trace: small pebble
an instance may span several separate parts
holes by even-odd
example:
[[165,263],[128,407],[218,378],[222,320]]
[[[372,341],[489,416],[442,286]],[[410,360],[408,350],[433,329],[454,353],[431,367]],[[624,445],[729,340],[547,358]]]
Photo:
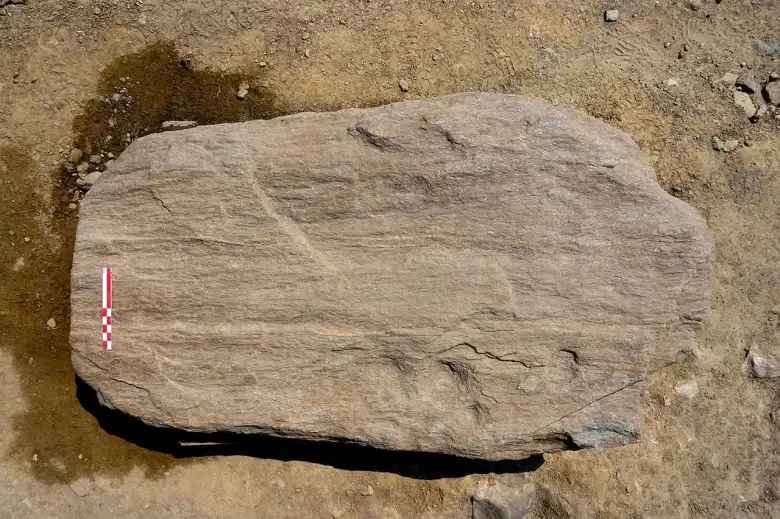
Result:
[[306,32],[302,34],[302,40],[309,40],[310,36],[311,35],[307,32]]
[[23,238],[24,242],[28,243],[32,240],[28,237],[25,237]]
[[675,391],[680,395],[690,400],[692,400],[698,396],[699,392],[699,386],[697,381],[693,380],[688,380],[681,382],[675,386]]
[[408,92],[409,88],[409,84],[407,80],[401,78],[398,82],[398,86],[401,91],[404,92]]
[[360,491],[361,496],[372,496],[374,493],[374,489],[372,485],[368,485],[366,489]]
[[610,22],[614,22],[618,20],[619,16],[619,10],[617,9],[609,9],[604,12],[604,15],[605,21]]
[[95,171],[85,176],[83,179],[77,179],[77,184],[84,189],[87,190],[91,189],[98,180],[103,173],[99,171]]
[[72,203],[72,202],[68,204],[68,210],[73,211],[77,209],[78,207],[76,203]]
[[32,460],[33,462],[37,462],[38,460],[38,456],[37,454],[33,454]]
[[82,150],[76,148],[71,150],[70,155],[69,153],[68,161],[75,164],[76,163],[80,160],[83,154]]
[[14,236],[15,234],[15,232],[14,231],[10,231],[8,232],[9,236]]
[[310,53],[311,55],[310,49],[305,49],[304,51],[304,55],[306,58],[310,57]]
[[89,156],[89,162],[93,164],[97,164],[100,163],[101,159],[101,155],[99,154],[94,154]]
[[82,162],[76,167],[76,171],[80,174],[86,173],[86,172],[89,168],[89,164],[86,162]]
[[780,80],[780,73],[776,72],[772,71],[774,72],[770,72],[768,78],[770,82],[772,81],[776,81]]
[[248,94],[249,85],[246,83],[241,83],[239,86],[238,90],[236,95],[238,99],[242,100],[246,98]]
[[260,67],[265,67],[267,66],[267,62],[263,61],[262,61],[258,63]]
[[47,326],[51,329],[55,329],[56,327],[56,321],[54,318],[50,318],[47,322]]

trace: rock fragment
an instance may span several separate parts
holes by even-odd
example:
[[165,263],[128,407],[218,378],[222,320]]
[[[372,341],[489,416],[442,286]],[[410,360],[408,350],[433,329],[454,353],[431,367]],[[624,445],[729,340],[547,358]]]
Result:
[[748,353],[745,362],[745,368],[754,378],[776,378],[780,377],[780,356],[769,354],[764,354],[757,344],[753,344]]
[[198,126],[197,121],[164,121],[161,126],[162,131],[169,131],[186,129],[191,128]]
[[493,484],[483,483],[472,498],[472,519],[525,519],[534,504],[536,486],[530,483],[520,488],[514,488],[498,483]]

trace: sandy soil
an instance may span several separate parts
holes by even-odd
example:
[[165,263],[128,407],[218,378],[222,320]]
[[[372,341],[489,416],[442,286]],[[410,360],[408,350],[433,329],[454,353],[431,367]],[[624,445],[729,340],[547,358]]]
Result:
[[[780,39],[779,0],[621,1],[385,0],[235,0],[32,0],[0,9],[0,426],[0,517],[73,517],[470,518],[470,495],[483,479],[518,486],[532,480],[539,489],[534,518],[780,518],[780,380],[750,378],[741,368],[747,348],[754,343],[778,353],[780,342],[780,121],[772,110],[754,123],[733,102],[731,85],[714,81],[728,72],[752,71],[762,85],[772,71],[780,72],[780,56],[765,39]],[[150,443],[127,432],[132,424],[100,424],[79,401],[68,354],[69,272],[77,213],[68,209],[75,180],[65,165],[71,149],[118,154],[130,138],[153,131],[166,119],[196,119],[202,123],[236,121],[308,110],[327,110],[476,90],[519,93],[589,113],[630,133],[652,160],[663,188],[698,207],[715,233],[717,247],[711,315],[699,336],[695,356],[652,375],[645,394],[646,429],[641,444],[617,449],[548,455],[534,472],[520,466],[493,473],[468,474],[431,467],[392,467],[346,452],[343,459],[312,451],[329,447],[268,447],[258,456],[177,456],[135,445]],[[711,138],[739,139],[739,147],[729,154],[712,149]],[[676,393],[676,384],[695,379],[701,391],[693,400]],[[246,101],[237,101],[234,93],[243,80],[251,86]],[[618,6],[619,21],[605,23],[603,9]],[[406,94],[397,87],[400,78],[410,83]]]

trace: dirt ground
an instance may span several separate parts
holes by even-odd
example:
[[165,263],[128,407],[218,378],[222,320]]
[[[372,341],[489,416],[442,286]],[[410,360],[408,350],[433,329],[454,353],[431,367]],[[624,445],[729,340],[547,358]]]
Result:
[[[472,492],[485,480],[519,487],[530,481],[538,486],[537,518],[780,518],[780,379],[752,379],[741,368],[750,344],[780,353],[780,113],[771,110],[754,122],[733,101],[733,84],[716,81],[726,73],[752,72],[763,86],[772,71],[780,72],[780,0],[530,1],[478,0],[260,0],[0,0],[0,39],[0,517],[468,518]],[[716,236],[716,258],[711,312],[692,358],[651,375],[644,397],[646,424],[642,443],[617,449],[549,454],[535,471],[524,465],[494,473],[466,474],[433,470],[395,470],[363,460],[340,460],[312,452],[329,446],[264,451],[262,456],[175,456],[122,439],[131,424],[100,425],[78,398],[68,351],[69,273],[78,211],[69,209],[76,180],[66,163],[71,149],[118,154],[130,139],[156,130],[167,119],[194,119],[204,123],[237,121],[303,111],[377,105],[399,100],[478,90],[524,94],[587,113],[627,131],[650,157],[663,188],[699,208]],[[701,391],[692,399],[679,395],[674,386],[695,379]],[[712,136],[740,141],[736,150],[727,153],[713,149]],[[236,88],[245,80],[250,86],[246,101],[236,100]],[[619,7],[619,20],[605,23],[604,8]],[[409,81],[406,94],[397,87],[400,79]]]

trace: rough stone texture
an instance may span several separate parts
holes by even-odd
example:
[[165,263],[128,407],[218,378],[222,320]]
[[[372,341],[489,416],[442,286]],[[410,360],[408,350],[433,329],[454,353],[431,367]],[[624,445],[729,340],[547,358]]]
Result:
[[530,483],[524,485],[520,490],[499,484],[482,484],[472,499],[472,519],[524,519],[534,504],[536,488],[534,484]]
[[[520,97],[491,94],[463,94],[378,107],[197,128],[147,136],[133,143],[95,185],[82,203],[72,275],[72,347],[76,373],[97,390],[103,403],[153,423],[191,430],[253,432],[317,439],[342,439],[383,448],[432,451],[490,459],[520,458],[539,451],[622,445],[639,439],[642,417],[640,394],[644,374],[690,350],[708,304],[712,239],[697,211],[662,191],[644,155],[626,135],[590,117]],[[99,348],[100,274],[102,266],[114,267],[114,349],[106,353]]]
[[780,378],[780,356],[771,353],[767,354],[762,351],[757,344],[753,344],[750,349],[746,357],[745,368],[753,377],[760,378]]

